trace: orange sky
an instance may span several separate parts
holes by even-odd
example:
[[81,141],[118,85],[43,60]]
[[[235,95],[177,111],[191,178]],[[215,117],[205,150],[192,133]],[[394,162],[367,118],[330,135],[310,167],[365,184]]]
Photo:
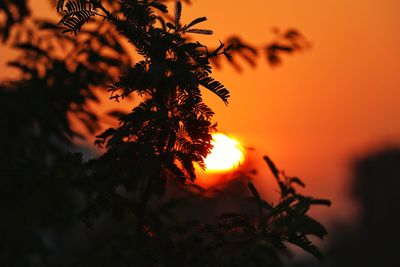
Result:
[[[194,0],[194,4],[184,9],[184,18],[188,19],[205,15],[210,19],[205,25],[214,30],[216,35],[207,39],[207,44],[217,44],[218,40],[236,33],[253,44],[261,44],[273,37],[270,29],[276,26],[282,29],[295,26],[313,43],[313,50],[285,58],[283,66],[271,69],[262,59],[257,69],[246,68],[241,75],[228,66],[215,74],[231,91],[231,103],[228,108],[214,96],[207,96],[207,100],[216,112],[220,130],[233,135],[246,146],[256,147],[259,158],[266,153],[274,159],[278,165],[290,174],[303,178],[308,186],[308,192],[333,199],[335,205],[324,214],[326,220],[348,217],[351,206],[343,196],[347,193],[346,179],[348,179],[351,160],[370,147],[392,142],[400,143],[400,125],[398,121],[400,92],[400,49],[399,20],[400,0],[303,0],[299,1],[289,0],[272,1],[266,0],[240,1],[236,0]],[[10,55],[0,48],[0,79],[6,78],[9,73],[5,71],[4,62]],[[35,0],[36,9],[43,11],[44,0]]]
[[272,37],[271,28],[276,26],[280,28],[295,27],[310,39],[314,47],[310,51],[286,58],[282,66],[272,69],[262,62],[257,69],[248,69],[240,76],[231,68],[227,67],[216,76],[232,90],[231,105],[227,108],[213,97],[209,101],[215,109],[221,130],[233,134],[246,145],[256,147],[260,155],[267,153],[290,174],[297,175],[305,180],[311,192],[329,198],[336,202],[326,215],[330,219],[337,219],[337,215],[347,217],[352,205],[343,196],[348,193],[347,182],[351,161],[362,152],[376,146],[400,140],[399,106],[400,88],[400,36],[398,32],[400,21],[398,14],[400,4],[399,0],[349,0],[309,0],[295,1],[291,0],[269,1],[264,0],[248,1],[249,5],[244,7],[243,1],[221,0],[217,1],[197,0],[185,17],[207,14],[210,27],[215,30],[215,38],[222,38],[236,33],[255,44],[260,44]]

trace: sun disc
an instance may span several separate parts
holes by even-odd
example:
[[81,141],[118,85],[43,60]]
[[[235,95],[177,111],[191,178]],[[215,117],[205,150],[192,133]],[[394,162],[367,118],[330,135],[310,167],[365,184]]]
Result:
[[232,170],[237,168],[244,160],[244,155],[242,147],[238,141],[224,134],[220,133],[212,134],[213,139],[211,143],[213,144],[213,148],[208,156],[204,160],[206,167],[206,172],[222,172]]

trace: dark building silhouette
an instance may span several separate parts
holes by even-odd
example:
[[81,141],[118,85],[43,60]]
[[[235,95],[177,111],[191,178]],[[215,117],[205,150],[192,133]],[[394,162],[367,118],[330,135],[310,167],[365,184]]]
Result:
[[357,232],[352,235],[342,237],[344,243],[337,243],[332,249],[331,255],[336,266],[400,266],[400,262],[398,253],[400,234],[400,205],[400,196],[399,192],[400,184],[400,149],[394,148],[384,150],[366,157],[357,162],[355,166],[355,175],[353,185],[353,191],[354,195],[359,201],[361,205],[361,213],[360,224]]
[[351,225],[337,225],[331,234],[336,237],[328,249],[326,262],[319,265],[316,261],[299,263],[294,266],[298,267],[325,266],[334,267],[373,267],[377,266],[394,267],[400,266],[399,252],[400,228],[400,196],[399,192],[400,184],[400,148],[387,148],[363,157],[354,164],[354,174],[352,182],[352,194],[354,198],[358,203],[360,207],[359,218]]

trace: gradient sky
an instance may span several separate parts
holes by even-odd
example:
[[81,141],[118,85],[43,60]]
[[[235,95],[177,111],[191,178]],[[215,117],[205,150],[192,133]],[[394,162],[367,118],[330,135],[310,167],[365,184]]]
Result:
[[[206,15],[209,20],[205,26],[214,30],[216,35],[204,39],[208,45],[218,45],[218,41],[236,33],[252,44],[260,45],[273,38],[272,28],[298,28],[313,44],[312,50],[284,58],[284,65],[271,69],[261,58],[256,69],[247,68],[240,74],[228,65],[214,75],[231,90],[231,104],[227,107],[214,96],[207,94],[207,101],[215,111],[220,130],[234,136],[246,146],[255,147],[252,157],[261,159],[262,155],[267,154],[290,175],[300,176],[308,186],[307,192],[332,199],[335,205],[324,214],[324,220],[329,220],[350,217],[353,205],[344,197],[348,192],[348,181],[352,160],[363,153],[379,146],[400,142],[400,124],[398,120],[400,112],[400,49],[400,18],[397,13],[400,9],[400,0],[301,0],[282,0],[278,1],[260,0],[247,1],[229,0],[194,0],[194,5],[184,8],[184,20]],[[0,79],[11,75],[4,66],[4,62],[13,55],[0,48]],[[48,12],[44,5],[49,1],[35,0],[36,11]]]
[[399,106],[400,88],[400,37],[399,33],[400,23],[400,0],[350,0],[309,0],[295,1],[291,0],[269,1],[262,0],[248,1],[249,5],[243,5],[243,1],[222,0],[216,1],[198,0],[186,14],[187,18],[206,13],[210,21],[209,26],[215,30],[215,37],[223,38],[233,34],[238,34],[254,44],[260,44],[273,37],[271,27],[283,28],[294,27],[300,30],[313,44],[312,50],[286,58],[283,65],[272,69],[261,61],[257,69],[248,68],[240,76],[229,66],[216,75],[232,90],[231,105],[227,108],[211,96],[210,102],[215,109],[220,129],[234,135],[246,145],[256,147],[259,155],[267,153],[289,174],[301,176],[306,182],[310,193],[331,198],[335,203],[326,216],[335,221],[339,217],[350,217],[353,206],[344,196],[349,192],[348,184],[351,162],[361,154],[381,146],[396,143],[400,140]]

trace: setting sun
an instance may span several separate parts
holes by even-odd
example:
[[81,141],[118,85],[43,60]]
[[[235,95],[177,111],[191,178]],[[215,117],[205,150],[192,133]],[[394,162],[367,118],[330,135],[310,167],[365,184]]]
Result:
[[234,169],[238,167],[244,160],[244,154],[243,149],[238,141],[222,133],[213,134],[213,138],[212,143],[214,147],[210,153],[205,160],[206,168],[206,172],[222,172]]

